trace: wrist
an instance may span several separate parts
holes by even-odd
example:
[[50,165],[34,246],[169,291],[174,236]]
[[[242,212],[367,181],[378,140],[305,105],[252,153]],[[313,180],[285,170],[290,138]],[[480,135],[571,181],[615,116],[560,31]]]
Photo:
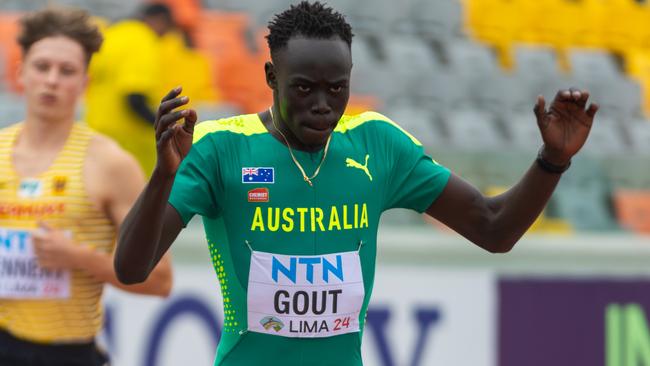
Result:
[[155,182],[158,184],[163,184],[167,182],[171,183],[175,180],[176,171],[171,172],[166,169],[161,167],[157,163],[150,177],[150,182]]
[[561,158],[563,157],[554,156],[554,154],[549,154],[545,146],[542,146],[538,153],[536,161],[537,165],[543,170],[549,173],[556,174],[561,174],[565,172],[571,165],[571,159]]
[[553,165],[558,166],[564,166],[570,164],[571,158],[566,156],[560,152],[554,150],[549,148],[544,144],[540,149],[539,154],[545,161]]

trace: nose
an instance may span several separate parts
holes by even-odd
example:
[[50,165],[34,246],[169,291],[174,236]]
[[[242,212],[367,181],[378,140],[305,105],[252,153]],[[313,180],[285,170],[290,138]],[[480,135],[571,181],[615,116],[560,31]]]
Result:
[[316,99],[315,103],[312,108],[312,112],[318,114],[326,114],[330,113],[332,109],[329,105],[326,94],[322,92],[321,92],[316,95]]
[[60,77],[60,73],[58,69],[55,67],[51,67],[48,71],[46,77],[46,81],[48,85],[52,85],[53,86],[57,85]]

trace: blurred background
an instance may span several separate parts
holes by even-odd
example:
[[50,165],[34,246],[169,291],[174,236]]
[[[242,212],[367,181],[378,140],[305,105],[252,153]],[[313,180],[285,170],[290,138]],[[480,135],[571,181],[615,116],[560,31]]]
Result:
[[[331,0],[327,2],[348,17],[355,34],[352,47],[353,65],[349,114],[370,110],[382,112],[417,137],[436,160],[492,196],[514,184],[534,161],[541,140],[532,110],[537,95],[543,94],[549,103],[559,88],[586,88],[601,107],[588,142],[563,178],[548,207],[515,249],[507,255],[488,255],[434,221],[408,211],[394,210],[385,214],[380,232],[378,272],[364,339],[364,357],[367,365],[432,365],[489,366],[584,365],[629,366],[650,365],[650,333],[646,313],[650,308],[650,45],[650,3],[627,0]],[[182,84],[202,120],[261,111],[271,105],[271,94],[264,80],[263,65],[269,58],[264,36],[271,16],[291,4],[286,0],[166,0],[174,15],[175,29],[157,38],[155,74],[147,95],[152,107],[173,86]],[[117,365],[211,365],[223,318],[218,283],[212,269],[198,220],[185,231],[173,249],[176,280],[173,298],[162,301],[108,291],[105,342]],[[20,53],[15,41],[20,14],[52,4],[88,8],[109,37],[111,26],[136,14],[145,1],[99,0],[0,0],[0,127],[22,120],[24,110],[15,76]],[[90,66],[91,88],[113,64],[101,51]],[[135,51],[118,58],[139,57]]]

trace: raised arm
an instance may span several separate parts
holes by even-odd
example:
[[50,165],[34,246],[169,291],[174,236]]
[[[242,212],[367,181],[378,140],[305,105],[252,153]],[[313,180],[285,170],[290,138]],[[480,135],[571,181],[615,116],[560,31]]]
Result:
[[[194,127],[197,117],[192,109],[174,110],[188,103],[188,97],[179,97],[182,89],[178,87],[169,92],[162,100],[157,113],[155,126],[158,158],[156,166],[150,180],[127,215],[121,227],[114,263],[115,271],[120,282],[127,284],[144,282],[175,239],[183,226],[183,222],[174,208],[167,203],[176,173],[182,160],[188,153],[191,147]],[[183,123],[176,123],[182,119]]]
[[452,175],[446,187],[436,201],[428,208],[427,213],[456,231],[469,240],[488,251],[496,253],[509,251],[532,224],[545,207],[561,176],[561,172],[569,166],[571,159],[582,147],[586,141],[598,108],[595,103],[586,108],[589,96],[588,92],[571,89],[558,92],[548,111],[546,110],[544,97],[539,96],[534,109],[544,144],[540,150],[539,156],[519,182],[506,192],[495,197],[485,197],[474,187],[457,176]]

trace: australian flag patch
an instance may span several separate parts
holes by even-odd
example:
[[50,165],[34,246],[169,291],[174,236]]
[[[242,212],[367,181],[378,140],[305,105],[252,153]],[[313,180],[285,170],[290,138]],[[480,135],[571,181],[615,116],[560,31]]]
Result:
[[274,182],[274,167],[242,167],[242,183],[273,184]]

